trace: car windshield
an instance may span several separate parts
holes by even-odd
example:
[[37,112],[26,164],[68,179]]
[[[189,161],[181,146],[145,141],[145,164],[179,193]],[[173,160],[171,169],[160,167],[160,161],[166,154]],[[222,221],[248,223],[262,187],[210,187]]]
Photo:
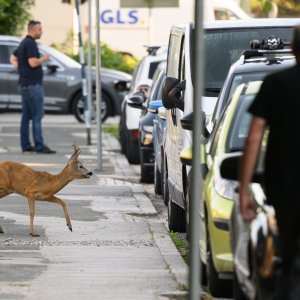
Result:
[[233,121],[231,124],[231,126],[227,140],[227,148],[229,152],[238,151],[242,151],[247,137],[251,118],[251,114],[248,113],[248,109],[254,98],[255,94],[249,95],[243,95],[240,97]]
[[40,48],[56,59],[64,65],[70,68],[80,68],[81,66],[80,64],[68,56],[57,50],[51,47],[44,45],[39,45]]
[[260,81],[264,79],[264,78],[267,74],[267,72],[252,72],[254,73],[235,74],[233,78],[231,83],[230,88],[227,99],[230,100],[234,92],[239,85],[245,83],[245,84],[250,82],[253,81]]
[[272,35],[275,35],[281,38],[282,40],[291,41],[293,28],[292,27],[278,28],[252,28],[228,29],[206,30],[204,38],[205,40],[205,82],[204,86],[205,92],[205,96],[217,96],[222,87],[230,67],[234,62],[238,60],[244,50],[249,48],[250,42],[255,39],[262,40],[267,38]]

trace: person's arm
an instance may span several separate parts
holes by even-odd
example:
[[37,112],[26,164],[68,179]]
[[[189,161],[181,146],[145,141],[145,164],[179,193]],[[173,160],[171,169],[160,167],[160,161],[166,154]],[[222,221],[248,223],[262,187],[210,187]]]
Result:
[[16,69],[18,69],[18,58],[13,54],[12,53],[9,60],[10,62],[14,67]]
[[251,182],[259,152],[263,136],[266,127],[267,121],[263,118],[254,116],[251,123],[248,136],[245,144],[240,173],[240,187],[239,191],[240,195],[240,208],[242,216],[245,221],[251,221],[255,217],[256,213],[256,206],[250,196],[249,191],[249,185]]
[[39,58],[35,57],[32,57],[28,59],[28,63],[30,67],[35,68],[39,66],[44,62],[49,60],[49,55],[47,54]]

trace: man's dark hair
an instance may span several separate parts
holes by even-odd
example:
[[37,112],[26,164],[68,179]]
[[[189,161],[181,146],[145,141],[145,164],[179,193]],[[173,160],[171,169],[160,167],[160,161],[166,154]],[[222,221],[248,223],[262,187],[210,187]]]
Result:
[[32,29],[35,25],[40,24],[42,23],[39,21],[34,20],[30,20],[28,23],[28,31]]

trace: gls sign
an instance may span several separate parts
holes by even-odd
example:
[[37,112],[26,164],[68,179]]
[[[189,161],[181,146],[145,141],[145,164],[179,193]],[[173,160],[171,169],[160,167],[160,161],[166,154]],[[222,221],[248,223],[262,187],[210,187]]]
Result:
[[148,25],[148,13],[146,9],[106,9],[100,12],[100,18],[101,26],[110,27],[147,27]]

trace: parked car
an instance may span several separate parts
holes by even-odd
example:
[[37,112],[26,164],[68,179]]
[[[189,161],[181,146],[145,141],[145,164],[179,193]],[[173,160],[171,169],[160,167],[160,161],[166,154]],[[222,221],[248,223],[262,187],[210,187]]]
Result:
[[120,123],[119,124],[119,135],[122,153],[124,152],[129,162],[138,164],[140,162],[139,143],[139,134],[138,130],[139,126],[139,121],[141,113],[140,109],[128,105],[128,102],[133,95],[141,90],[149,90],[152,84],[153,76],[157,67],[161,62],[166,60],[166,53],[165,48],[155,47],[148,47],[148,55],[143,58],[133,73],[133,77],[129,93],[124,98],[122,103]]
[[[41,55],[49,54],[50,58],[48,62],[43,63],[44,76],[45,104],[45,109],[48,112],[63,113],[72,113],[78,121],[84,122],[84,107],[82,99],[81,66],[78,62],[55,49],[45,45],[37,44]],[[19,37],[0,35],[0,110],[5,111],[21,110],[21,98],[17,88],[18,82],[18,74],[9,61],[10,56],[18,46],[21,40]],[[128,90],[128,86],[131,80],[131,75],[122,72],[106,69],[101,69],[102,98],[101,107],[101,114],[103,122],[109,116],[119,115],[122,100]],[[95,90],[96,71],[93,67],[92,73],[93,83],[93,89]],[[95,109],[96,98],[94,94],[93,104]]]
[[[163,89],[163,102],[167,110],[167,123],[164,165],[168,184],[169,198],[168,221],[170,230],[177,231],[185,231],[188,225],[188,198],[190,167],[182,164],[178,155],[184,149],[191,147],[192,141],[191,133],[182,129],[180,119],[193,111],[193,94],[192,67],[194,63],[192,56],[192,48],[193,24],[186,24],[173,26],[170,33],[167,63],[167,76]],[[205,24],[205,51],[206,55],[204,69],[205,76],[204,89],[204,95],[202,99],[202,106],[205,113],[208,117],[212,115],[219,94],[231,65],[239,59],[243,51],[249,47],[250,41],[255,39],[263,40],[274,34],[287,41],[291,40],[293,28],[299,21],[295,19],[250,19],[248,20],[226,21],[217,21]]]
[[262,183],[263,173],[263,164],[266,147],[266,141],[268,133],[266,133],[258,163],[250,189],[258,208],[256,218],[251,222],[245,222],[240,211],[239,196],[236,190],[238,176],[239,164],[245,140],[247,136],[251,118],[247,111],[259,88],[261,82],[254,82],[247,84],[243,84],[238,88],[239,96],[235,93],[222,118],[224,119],[222,127],[230,126],[226,130],[228,133],[223,142],[228,145],[226,151],[217,156],[222,157],[218,162],[218,165],[223,183],[227,190],[233,205],[229,220],[230,238],[230,242],[233,256],[234,274],[234,282],[233,289],[234,299],[240,300],[249,299],[255,299],[259,300],[268,299],[274,291],[277,283],[281,260],[279,248],[278,233],[274,208],[266,203],[266,199]]
[[154,159],[154,189],[155,193],[159,195],[163,194],[163,199],[165,199],[164,194],[164,182],[163,165],[164,149],[163,151],[164,145],[164,137],[166,125],[165,116],[165,108],[163,107],[162,100],[157,100],[149,103],[148,111],[155,115],[153,122],[153,137]]
[[[213,114],[208,120],[206,128],[209,133],[211,133],[227,103],[231,98],[233,93],[238,85],[252,81],[263,80],[267,74],[281,70],[290,67],[295,64],[295,59],[291,49],[278,49],[283,47],[279,43],[276,48],[274,43],[272,46],[273,51],[264,49],[268,40],[258,41],[261,49],[250,49],[245,50],[239,60],[232,65],[228,73],[216,104]],[[275,37],[278,41],[282,41],[279,37]]]
[[161,100],[162,88],[162,83],[165,77],[165,70],[166,66],[165,62],[161,62],[157,68],[153,77],[153,82],[152,86],[150,90],[149,96],[146,101],[141,107],[141,114],[139,122],[139,130],[138,128],[139,143],[140,163],[141,169],[141,182],[154,182],[154,169],[155,161],[153,139],[153,129],[154,125],[153,123],[155,115],[153,113],[149,112],[147,108],[152,101],[157,100]]

